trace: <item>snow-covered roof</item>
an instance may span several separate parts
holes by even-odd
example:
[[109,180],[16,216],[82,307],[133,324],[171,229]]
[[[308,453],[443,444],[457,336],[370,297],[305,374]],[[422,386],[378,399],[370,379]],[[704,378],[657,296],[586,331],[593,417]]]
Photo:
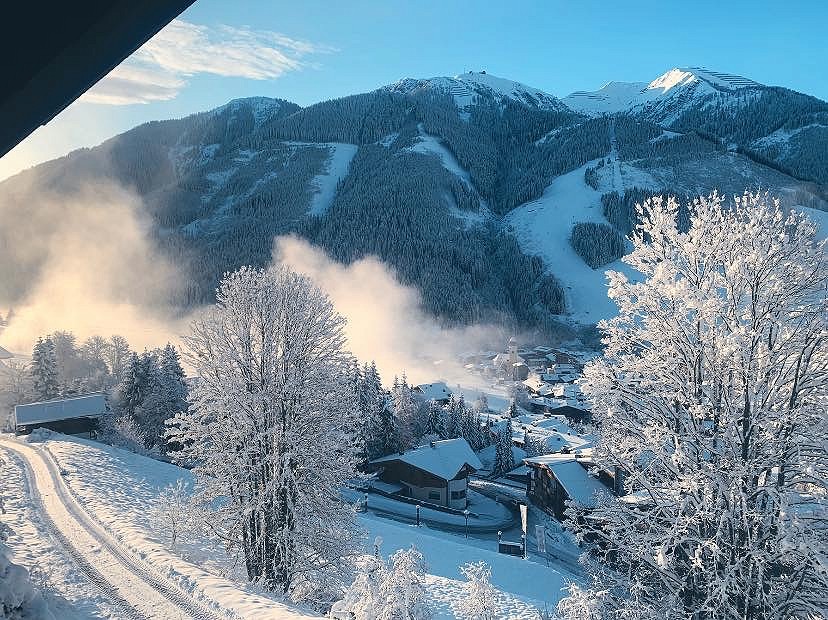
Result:
[[444,382],[436,382],[434,383],[417,385],[415,390],[420,393],[425,400],[444,400],[449,398],[452,393]]
[[0,360],[6,359],[10,359],[14,357],[14,355],[7,350],[1,346],[0,347]]
[[371,461],[372,464],[400,461],[424,471],[428,472],[444,480],[452,480],[465,465],[477,470],[483,467],[479,459],[465,439],[458,438],[433,442],[428,445],[419,447],[401,454],[390,455]]
[[15,406],[15,421],[17,425],[31,424],[83,417],[95,417],[103,415],[107,410],[104,394],[97,393],[69,398]]
[[587,507],[594,507],[596,503],[596,496],[609,493],[608,488],[596,478],[590,475],[586,469],[578,462],[574,455],[555,454],[525,458],[524,463],[531,467],[542,466],[550,470],[566,492],[570,498]]

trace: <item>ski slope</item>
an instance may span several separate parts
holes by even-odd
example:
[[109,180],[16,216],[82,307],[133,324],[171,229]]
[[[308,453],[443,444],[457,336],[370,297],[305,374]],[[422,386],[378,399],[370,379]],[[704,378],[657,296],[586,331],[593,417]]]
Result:
[[333,202],[338,184],[347,175],[352,160],[358,149],[357,145],[345,143],[329,143],[322,145],[330,147],[330,154],[325,166],[325,171],[314,178],[311,185],[315,191],[312,200],[310,213],[319,216],[325,213]]
[[[584,183],[584,170],[596,162],[590,162],[582,167],[558,177],[548,186],[540,198],[522,205],[506,216],[508,227],[515,235],[524,252],[541,256],[549,272],[555,275],[565,288],[568,310],[572,319],[581,323],[593,323],[616,315],[616,306],[607,296],[607,282],[605,271],[613,270],[622,272],[634,280],[639,274],[619,260],[593,271],[576,253],[570,245],[569,239],[573,226],[579,222],[607,222],[603,215],[600,199],[601,194]],[[613,167],[615,177],[615,160]]]

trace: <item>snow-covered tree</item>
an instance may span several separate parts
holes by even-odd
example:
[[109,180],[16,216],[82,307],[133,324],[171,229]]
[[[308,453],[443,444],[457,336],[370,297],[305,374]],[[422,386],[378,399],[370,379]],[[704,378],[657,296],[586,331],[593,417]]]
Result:
[[514,457],[512,449],[512,435],[513,431],[512,427],[511,418],[507,418],[498,430],[497,434],[495,452],[495,460],[493,466],[493,470],[495,474],[504,474],[514,469],[515,465]]
[[356,448],[348,439],[355,407],[350,355],[344,349],[344,319],[336,313],[328,297],[306,278],[286,269],[257,269],[246,267],[227,275],[218,288],[216,305],[194,322],[185,341],[189,349],[188,359],[200,377],[187,410],[175,417],[169,439],[182,447],[181,455],[195,463],[196,494],[208,511],[209,526],[233,549],[241,549],[249,578],[266,588],[320,604],[330,604],[349,580],[349,559],[358,537],[355,508],[341,500],[340,489],[355,476]]
[[610,273],[609,295],[619,307],[619,316],[603,323],[605,357],[588,364],[582,384],[602,433],[594,454],[598,466],[620,475],[635,501],[602,503],[587,520],[577,520],[579,535],[596,540],[595,555],[606,563],[592,565],[596,589],[606,592],[600,617],[641,616],[688,618],[767,618],[822,617],[828,607],[828,530],[825,525],[828,467],[828,349],[826,244],[816,242],[817,226],[800,213],[785,214],[766,194],[746,194],[729,202],[715,194],[690,204],[691,228],[683,233],[676,224],[679,207],[675,200],[650,199],[640,208],[633,252],[624,260],[642,275],[636,282],[619,273]]
[[187,388],[184,382],[185,375],[176,349],[168,343],[164,348],[141,358],[147,360],[147,366],[142,375],[145,385],[138,392],[144,392],[141,402],[135,407],[133,415],[152,446],[156,446],[163,451],[165,446],[164,435],[166,431],[166,422],[187,408]]
[[491,583],[491,568],[483,561],[468,563],[460,567],[460,571],[468,581],[465,587],[465,596],[460,601],[457,606],[459,617],[468,620],[496,620],[498,616],[500,592]]
[[394,413],[401,432],[401,443],[404,450],[413,446],[416,440],[423,435],[422,425],[418,417],[419,409],[404,373],[400,382],[396,382],[391,394],[393,405]]
[[360,381],[357,388],[357,400],[363,434],[364,454],[363,461],[378,458],[399,451],[402,445],[401,432],[394,415],[393,406],[389,404],[389,397],[387,392],[383,389],[378,371],[374,362],[363,366]]
[[523,449],[527,456],[532,457],[542,455],[544,452],[544,447],[542,439],[535,437],[527,427],[524,433],[524,444]]
[[57,398],[60,393],[58,374],[58,365],[53,341],[49,338],[39,338],[34,347],[30,369],[32,376],[34,396],[39,400],[46,400]]
[[119,381],[123,378],[123,374],[130,359],[131,350],[128,342],[123,336],[115,335],[108,340],[105,352],[106,360],[109,370],[115,381]]
[[392,554],[389,559],[389,564],[380,588],[380,604],[376,614],[376,620],[426,620],[433,616],[433,610],[429,602],[425,586],[426,563],[422,553],[412,545],[409,549],[401,549]]
[[443,409],[435,400],[431,400],[428,404],[427,419],[424,436],[433,436],[439,438],[445,438],[446,434],[445,421],[445,415]]

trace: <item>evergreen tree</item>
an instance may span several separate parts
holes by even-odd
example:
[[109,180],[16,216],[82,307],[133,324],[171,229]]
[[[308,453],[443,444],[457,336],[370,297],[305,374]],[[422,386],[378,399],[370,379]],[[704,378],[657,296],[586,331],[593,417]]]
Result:
[[433,398],[428,404],[427,419],[424,436],[436,436],[443,440],[446,436],[445,415],[443,409]]
[[511,419],[507,419],[505,424],[502,425],[498,433],[495,456],[495,460],[493,468],[495,474],[502,475],[514,469],[515,465],[514,457],[512,449],[512,428]]
[[34,395],[39,400],[48,400],[56,398],[60,395],[58,376],[58,364],[53,341],[49,337],[45,339],[39,338],[33,350],[31,369]]

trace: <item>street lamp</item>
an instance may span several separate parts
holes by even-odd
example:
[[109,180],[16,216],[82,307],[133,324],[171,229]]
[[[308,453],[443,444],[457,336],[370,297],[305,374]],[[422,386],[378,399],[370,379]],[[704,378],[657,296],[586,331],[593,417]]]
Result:
[[468,538],[468,524],[469,514],[470,514],[468,509],[464,509],[463,514],[465,518],[465,537]]

